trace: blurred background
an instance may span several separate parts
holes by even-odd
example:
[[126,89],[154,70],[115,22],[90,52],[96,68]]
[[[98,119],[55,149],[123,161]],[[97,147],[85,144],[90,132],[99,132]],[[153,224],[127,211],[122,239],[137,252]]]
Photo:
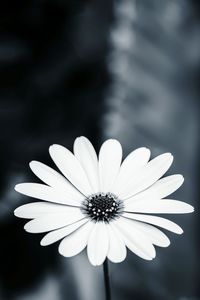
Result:
[[198,256],[200,248],[198,209],[199,187],[199,155],[200,77],[200,8],[199,1],[185,0],[79,0],[9,0],[0,2],[0,124],[1,132],[0,155],[1,159],[0,180],[0,300],[104,300],[104,292],[102,267],[92,267],[88,262],[85,252],[70,259],[62,257],[57,252],[58,244],[43,248],[39,244],[42,235],[30,235],[23,230],[24,220],[13,217],[13,209],[32,200],[13,191],[14,184],[25,181],[37,181],[28,168],[29,160],[39,160],[53,167],[53,163],[48,154],[48,147],[54,143],[59,143],[71,149],[75,138],[80,135],[84,135],[91,139],[97,150],[105,138],[117,138],[122,143],[125,155],[134,148],[145,146],[152,150],[152,157],[164,152],[171,151],[175,157],[175,163],[168,174],[181,173],[185,176],[185,185],[173,196],[195,206],[197,212],[192,215],[173,216],[172,220],[176,220],[184,229],[184,236],[168,233],[171,240],[171,246],[165,249],[157,248],[157,258],[151,262],[146,262],[130,253],[122,264],[110,264],[113,300],[200,300],[199,279],[200,269]]

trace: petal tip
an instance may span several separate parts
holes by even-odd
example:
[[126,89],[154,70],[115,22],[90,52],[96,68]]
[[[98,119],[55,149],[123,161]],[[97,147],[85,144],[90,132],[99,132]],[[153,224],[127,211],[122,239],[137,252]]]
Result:
[[84,136],[79,136],[75,139],[79,139],[86,140],[88,139]]
[[28,224],[33,221],[31,221],[27,223],[24,225],[24,230],[29,233],[38,233],[36,232],[30,228],[32,228],[33,227],[29,225],[31,224]]
[[14,188],[14,189],[16,192],[20,192],[20,184],[16,184]]
[[120,144],[121,147],[121,143],[116,139],[112,138],[108,139],[103,143],[113,143]]
[[102,265],[104,263],[97,263],[93,261],[89,260],[90,264],[94,267],[96,267]]
[[49,150],[50,156],[54,156],[55,155],[57,151],[65,149],[64,148],[64,147],[58,144],[52,144],[49,148]]
[[180,176],[180,186],[183,184],[185,179],[183,175],[182,174],[178,175]]
[[49,147],[49,153],[51,157],[52,157],[54,153],[55,147],[56,146],[52,145]]
[[150,149],[144,146],[144,147],[137,148],[136,150],[143,151],[143,153],[144,153],[149,156],[150,159],[151,152]]
[[15,191],[21,194],[25,194],[23,193],[24,189],[25,185],[26,187],[26,183],[18,183],[20,184],[16,184],[14,188]]
[[18,211],[17,213],[18,209],[19,208],[16,208],[13,213],[14,215],[14,216],[18,217]]
[[43,246],[47,246],[48,245],[43,238],[40,242],[40,245]]
[[146,152],[148,152],[150,156],[150,151],[151,152],[149,148],[145,147]]
[[61,256],[66,257],[66,256],[63,251],[61,245],[60,247],[61,243],[58,247],[58,251]]
[[150,149],[148,147],[145,146],[143,147],[140,148],[143,149],[146,151],[150,152]]
[[39,161],[33,160],[30,162],[29,163],[29,167],[32,169],[33,166],[39,163],[37,162]]
[[26,232],[29,232],[27,226],[25,224],[24,229]]
[[185,211],[184,209],[183,213],[193,213],[195,209],[194,208],[193,206],[187,203],[185,203]]
[[191,213],[195,211],[195,208],[194,207],[190,205],[189,213]]
[[171,242],[168,238],[168,240],[165,245],[165,247],[169,247],[171,243]]
[[163,154],[166,158],[167,158],[172,160],[173,162],[174,156],[171,154],[173,153],[168,152]]
[[168,238],[164,241],[163,242],[163,243],[159,245],[156,245],[163,248],[165,248],[169,247],[171,243],[169,239]]
[[54,145],[53,144],[49,146],[49,152],[53,149]]
[[57,144],[52,144],[51,146],[50,144],[49,151],[52,150],[53,150],[53,147],[55,149],[56,148],[60,145]]
[[152,261],[155,257],[148,257],[144,258],[144,259],[148,261]]
[[152,259],[154,259],[156,256],[156,250],[152,255]]

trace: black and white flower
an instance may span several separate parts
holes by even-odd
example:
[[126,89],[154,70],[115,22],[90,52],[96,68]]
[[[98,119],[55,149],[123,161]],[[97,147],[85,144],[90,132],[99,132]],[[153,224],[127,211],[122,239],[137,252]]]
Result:
[[173,175],[162,178],[173,162],[173,156],[169,153],[162,154],[149,161],[151,152],[145,147],[139,148],[132,152],[122,161],[122,148],[118,140],[110,139],[105,141],[101,147],[98,159],[92,144],[86,137],[78,137],[74,143],[74,154],[64,147],[59,145],[52,145],[49,149],[50,154],[56,165],[63,175],[40,162],[32,161],[29,166],[33,172],[45,184],[33,183],[23,183],[16,185],[15,190],[20,193],[43,201],[26,204],[17,208],[14,213],[17,217],[31,219],[24,227],[27,232],[34,233],[47,233],[41,241],[41,245],[46,246],[61,240],[59,247],[59,253],[67,258],[80,253],[86,246],[89,260],[93,265],[101,265],[107,257],[113,262],[121,262],[126,258],[127,248],[143,259],[152,260],[156,255],[154,246],[167,247],[170,243],[168,238],[157,226],[178,234],[184,233],[180,227],[170,220],[150,214],[187,213],[193,212],[193,206],[183,202],[166,198],[180,187],[184,180],[182,175]]

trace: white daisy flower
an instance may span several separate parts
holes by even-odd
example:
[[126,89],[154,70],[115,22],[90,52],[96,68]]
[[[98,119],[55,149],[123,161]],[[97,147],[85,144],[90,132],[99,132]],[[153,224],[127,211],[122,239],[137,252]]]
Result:
[[185,213],[193,212],[193,207],[186,203],[169,199],[163,199],[178,189],[182,184],[184,180],[182,175],[173,175],[160,179],[171,166],[174,157],[169,153],[160,155],[150,161],[150,152],[146,147],[139,148],[129,154],[122,163],[122,148],[118,140],[110,139],[105,141],[101,147],[98,159],[92,144],[86,137],[78,137],[74,143],[74,154],[64,147],[59,145],[52,145],[49,149],[51,157],[63,175],[49,167],[37,161],[31,161],[30,168],[37,177],[46,184],[32,183],[22,183],[15,186],[16,191],[25,195],[42,200],[42,202],[35,202],[23,205],[16,209],[14,213],[16,217],[31,219],[24,227],[27,232],[34,233],[41,233],[48,232],[41,241],[41,246],[46,246],[61,240],[58,251],[62,256],[69,257],[79,254],[87,245],[88,258],[92,265],[101,265],[106,258],[115,263],[123,261],[127,253],[127,248],[143,259],[152,260],[156,255],[154,246],[167,247],[170,243],[168,238],[157,226],[178,234],[182,234],[184,230],[172,221],[150,214]]

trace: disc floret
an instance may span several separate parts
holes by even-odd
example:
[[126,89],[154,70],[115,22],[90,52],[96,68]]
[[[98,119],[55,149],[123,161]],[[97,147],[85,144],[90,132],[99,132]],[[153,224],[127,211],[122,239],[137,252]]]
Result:
[[119,217],[121,214],[123,210],[123,203],[118,197],[111,193],[97,193],[90,196],[83,201],[82,208],[83,213],[87,215],[89,217],[96,222],[99,221],[109,222]]

